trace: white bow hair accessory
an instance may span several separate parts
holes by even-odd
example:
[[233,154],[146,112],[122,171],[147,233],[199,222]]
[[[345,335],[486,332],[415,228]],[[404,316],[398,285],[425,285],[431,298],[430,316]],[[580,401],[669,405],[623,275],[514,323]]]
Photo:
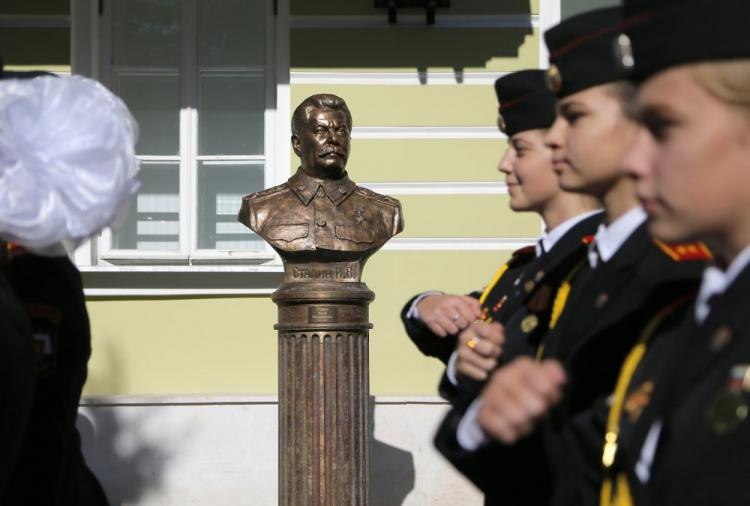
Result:
[[58,77],[44,76],[31,79],[14,79],[0,80],[0,237],[32,249],[40,250],[61,242],[76,245],[126,215],[131,202],[139,189],[138,163],[134,152],[139,127],[123,102],[98,82],[79,76]]

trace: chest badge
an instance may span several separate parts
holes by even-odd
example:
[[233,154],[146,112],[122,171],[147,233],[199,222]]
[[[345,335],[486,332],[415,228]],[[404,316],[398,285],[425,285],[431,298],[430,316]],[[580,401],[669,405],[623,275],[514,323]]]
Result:
[[504,306],[508,299],[507,295],[503,295],[499,300],[498,302],[493,305],[492,310],[493,313],[496,313]]
[[707,416],[709,426],[716,435],[721,436],[733,432],[747,417],[750,411],[745,395],[750,389],[750,364],[739,364],[731,367],[726,386],[717,392],[709,404]]
[[654,388],[654,383],[651,381],[645,381],[634,389],[627,397],[624,403],[623,410],[631,423],[636,422],[645,408],[647,407],[650,402],[652,393]]
[[597,297],[595,301],[595,306],[598,310],[599,309],[603,308],[607,303],[609,298],[608,293],[604,292],[601,292]]
[[536,329],[539,323],[538,317],[534,314],[528,314],[521,322],[521,330],[527,334],[531,332]]
[[731,341],[732,337],[732,329],[728,326],[721,326],[715,331],[710,340],[709,347],[711,351],[718,351],[724,348]]

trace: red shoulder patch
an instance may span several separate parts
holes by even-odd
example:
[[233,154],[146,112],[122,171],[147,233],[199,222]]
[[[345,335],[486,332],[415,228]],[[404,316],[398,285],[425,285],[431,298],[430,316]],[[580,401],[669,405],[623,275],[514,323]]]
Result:
[[594,240],[595,236],[593,235],[589,235],[582,237],[581,242],[586,245],[590,245]]
[[26,249],[20,245],[15,243],[7,243],[7,252],[9,258],[13,258],[28,253]]
[[713,255],[705,244],[701,242],[673,244],[668,244],[660,240],[654,239],[654,242],[664,253],[675,261],[698,260],[709,260],[713,258]]
[[531,255],[536,255],[536,249],[535,245],[530,245],[525,247],[515,250],[512,255],[514,258],[517,257]]

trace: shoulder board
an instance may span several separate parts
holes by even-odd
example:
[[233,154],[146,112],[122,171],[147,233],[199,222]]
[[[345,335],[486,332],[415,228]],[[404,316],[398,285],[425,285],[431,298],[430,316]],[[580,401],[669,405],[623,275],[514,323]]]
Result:
[[512,256],[513,258],[522,256],[535,255],[536,255],[536,249],[535,245],[530,245],[518,249],[513,252]]
[[386,195],[379,194],[373,191],[363,187],[357,186],[355,192],[361,195],[366,198],[372,199],[384,204],[396,207],[400,205],[400,202],[396,199],[393,198]]
[[27,254],[28,252],[24,247],[17,243],[7,243],[7,255],[9,259],[15,258],[16,257]]
[[255,200],[270,196],[285,190],[289,190],[287,183],[282,183],[282,184],[257,192],[244,196],[242,199]]
[[676,262],[690,260],[709,260],[714,257],[706,245],[701,242],[673,244],[668,244],[654,238],[654,243],[668,256]]
[[508,266],[513,266],[517,264],[527,262],[536,257],[536,249],[534,245],[530,245],[525,247],[515,250],[512,255],[508,262]]
[[590,245],[594,240],[595,236],[593,235],[588,235],[581,238],[582,243],[586,245]]

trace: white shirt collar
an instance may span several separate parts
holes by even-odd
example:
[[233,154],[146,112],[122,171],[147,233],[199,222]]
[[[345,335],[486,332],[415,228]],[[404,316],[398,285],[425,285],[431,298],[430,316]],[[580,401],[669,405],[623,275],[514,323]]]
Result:
[[645,222],[647,216],[644,210],[639,206],[628,211],[609,225],[600,224],[593,241],[589,249],[588,257],[590,266],[594,268],[597,266],[599,259],[606,264],[617,252],[624,243],[641,224]]
[[725,272],[718,267],[714,266],[710,266],[704,270],[702,280],[695,307],[695,317],[698,323],[702,323],[706,318],[710,312],[709,299],[714,295],[723,293],[734,281],[739,275],[750,263],[750,246],[746,246],[732,262]]
[[595,210],[579,214],[562,222],[551,230],[545,230],[536,245],[536,256],[539,257],[544,253],[549,252],[562,237],[575,226],[582,221],[596,214],[601,212],[601,210]]

